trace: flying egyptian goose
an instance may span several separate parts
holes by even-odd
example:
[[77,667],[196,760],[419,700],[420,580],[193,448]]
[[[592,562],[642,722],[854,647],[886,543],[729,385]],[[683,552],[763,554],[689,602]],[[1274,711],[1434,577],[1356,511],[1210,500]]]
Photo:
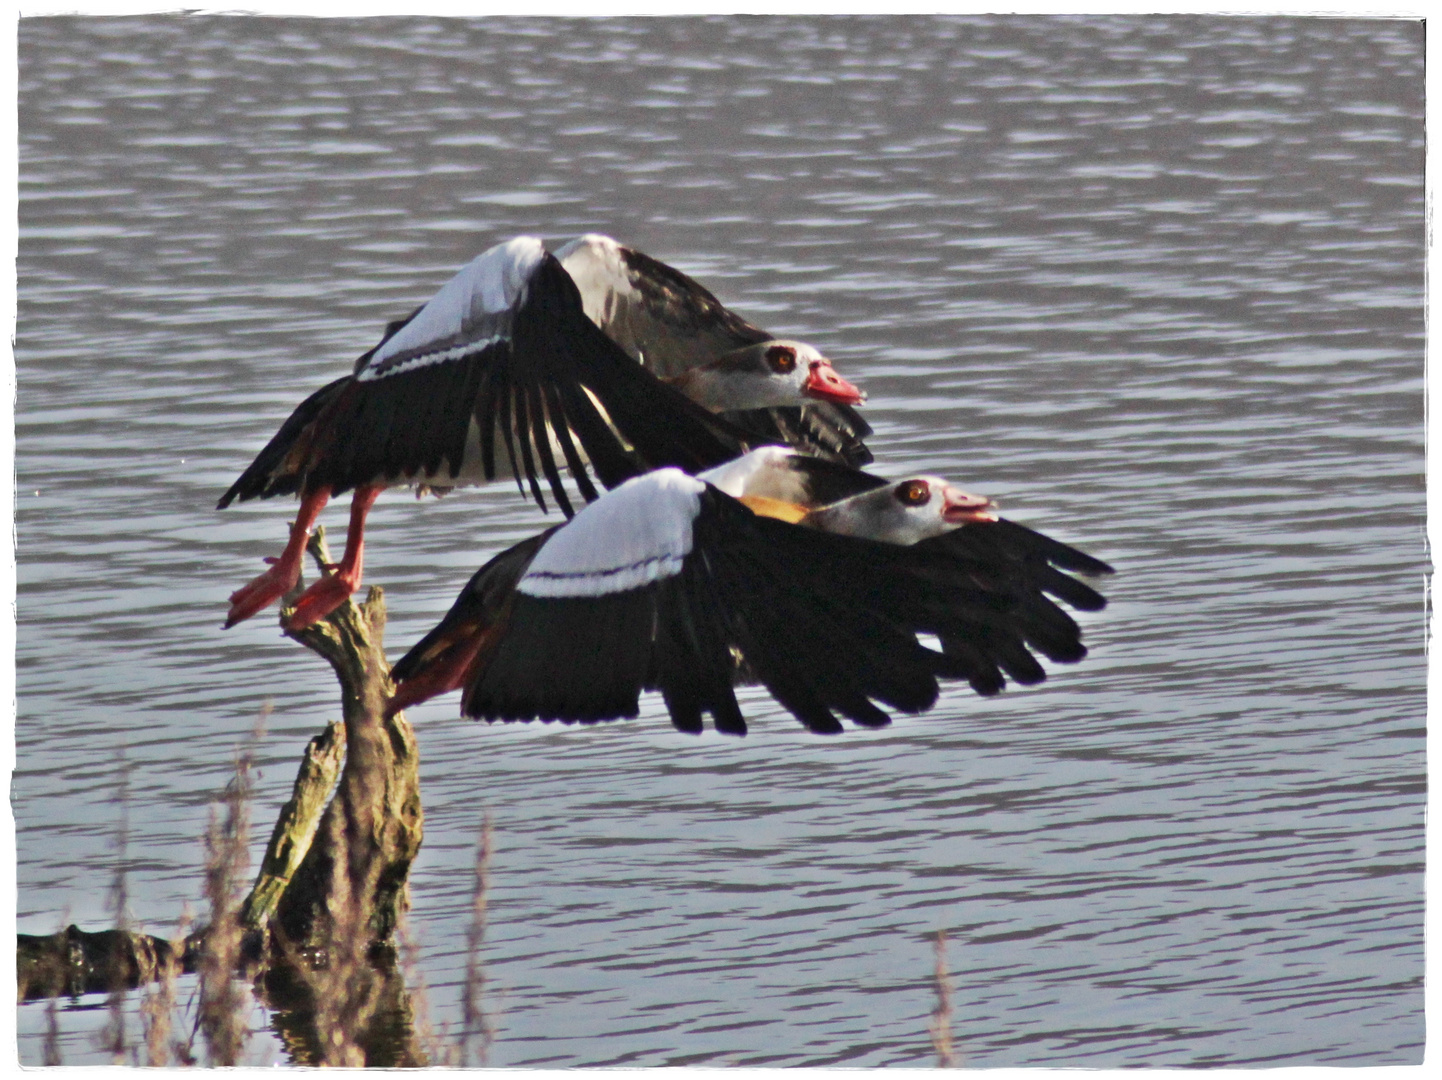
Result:
[[[1104,562],[996,516],[988,500],[961,492],[935,477],[918,477],[870,488],[827,507],[802,508],[781,499],[746,494],[748,472],[764,489],[786,470],[779,454],[761,451],[770,461],[743,461],[693,478],[673,469],[655,471],[609,492],[570,521],[503,551],[475,574],[443,621],[394,665],[392,711],[461,687],[463,714],[493,720],[595,721],[636,715],[642,689],[660,689],[676,728],[699,733],[705,711],[721,733],[744,734],[747,729],[731,688],[739,673],[753,677],[814,733],[840,732],[839,714],[869,728],[890,723],[877,701],[905,712],[922,712],[936,701],[939,677],[966,679],[983,696],[998,693],[1008,676],[1026,685],[1046,678],[1031,649],[1056,662],[1075,662],[1085,655],[1077,623],[1046,594],[1056,595],[1083,611],[1100,609],[1105,599],[1062,569],[1091,575],[1111,572]],[[936,635],[940,651],[922,646],[917,634]]]
[[[579,287],[587,315],[636,360],[659,377],[672,378],[723,354],[750,347],[778,346],[799,351],[812,363],[830,364],[818,351],[801,343],[776,339],[729,309],[693,278],[647,255],[600,234],[586,234],[557,249],[556,256]],[[829,400],[736,414],[732,405],[726,417],[749,432],[752,444],[773,443],[789,445],[857,467],[869,463],[873,457],[862,441],[872,429],[842,397]]]
[[[220,509],[237,500],[297,493],[302,503],[284,551],[268,570],[231,596],[227,627],[255,614],[295,586],[309,530],[330,497],[354,489],[343,559],[301,596],[286,625],[294,631],[313,624],[345,600],[361,583],[365,516],[384,487],[411,484],[437,490],[480,483],[507,474],[528,482],[532,496],[545,509],[539,473],[567,517],[573,512],[556,462],[563,460],[584,500],[597,498],[586,464],[607,488],[659,465],[696,471],[727,460],[766,437],[714,414],[722,410],[772,410],[809,401],[847,409],[864,397],[819,352],[804,343],[769,339],[736,344],[738,335],[714,335],[693,346],[685,361],[672,357],[658,379],[587,317],[584,297],[566,268],[533,237],[517,237],[478,256],[410,317],[390,324],[380,343],[357,360],[353,372],[307,397],[219,502]],[[670,344],[685,341],[685,329],[666,317],[678,295],[700,334],[710,322],[746,325],[696,284],[678,292],[676,282],[689,280],[652,259],[642,264],[664,282],[651,291],[665,310],[655,321]],[[633,298],[626,310],[639,321],[647,304]]]

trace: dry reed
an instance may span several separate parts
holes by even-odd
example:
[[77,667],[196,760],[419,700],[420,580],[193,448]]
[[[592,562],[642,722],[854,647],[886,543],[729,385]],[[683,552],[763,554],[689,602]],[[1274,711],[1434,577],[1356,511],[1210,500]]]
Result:
[[935,964],[934,975],[936,1004],[932,1012],[929,1027],[932,1043],[936,1053],[936,1068],[953,1068],[958,1064],[950,1029],[952,1006],[950,979],[946,959],[946,930],[938,930],[935,942]]
[[156,981],[145,989],[141,997],[140,1014],[147,1067],[166,1068],[174,1062],[187,1066],[195,1063],[188,1044],[171,1038],[176,999],[177,980],[181,970],[183,953],[191,919],[187,909],[180,918],[176,937],[171,940],[169,953],[160,956]]
[[411,1000],[413,1042],[423,1058],[422,1064],[433,1067],[456,1068],[459,1064],[459,1050],[446,1042],[449,1024],[443,1024],[439,1032],[435,1029],[431,1016],[428,985],[421,967],[419,945],[411,930],[408,917],[403,911],[397,925],[396,934],[399,945],[403,979]]
[[462,1028],[460,1040],[460,1063],[462,1067],[470,1067],[472,1047],[476,1049],[476,1062],[479,1067],[486,1067],[494,1032],[484,1006],[485,976],[481,953],[484,944],[488,910],[490,865],[493,852],[493,829],[488,811],[483,817],[478,843],[474,871],[471,920],[466,936],[467,952],[466,976],[462,994]]
[[[42,1064],[48,1067],[63,1065],[63,1058],[61,1050],[58,999],[62,991],[63,981],[61,974],[54,970],[50,975],[45,1016],[46,1027],[42,1042]],[[62,913],[56,933],[62,933],[70,923],[70,912],[68,908]]]
[[59,1066],[63,1064],[60,1046],[60,1034],[58,1016],[58,994],[52,993],[48,999],[45,1012],[46,1028],[42,1046],[42,1064],[48,1067]]
[[[113,916],[115,929],[124,932],[129,930],[127,860],[130,765],[123,740],[119,750],[118,784],[109,801],[118,806],[117,830],[111,844],[117,855],[114,872],[107,899],[107,908]],[[127,1042],[124,1006],[128,995],[126,981],[117,963],[111,974],[107,1000],[107,1023],[98,1036],[102,1047],[109,1052],[112,1064],[125,1064]]]
[[248,1040],[247,1020],[250,995],[235,977],[239,962],[243,930],[239,916],[240,899],[249,868],[249,818],[252,787],[251,770],[253,753],[269,708],[263,710],[251,739],[237,753],[235,773],[222,794],[223,819],[219,819],[212,806],[205,842],[205,894],[211,915],[199,956],[200,995],[198,1026],[206,1044],[207,1060],[212,1067],[237,1065]]

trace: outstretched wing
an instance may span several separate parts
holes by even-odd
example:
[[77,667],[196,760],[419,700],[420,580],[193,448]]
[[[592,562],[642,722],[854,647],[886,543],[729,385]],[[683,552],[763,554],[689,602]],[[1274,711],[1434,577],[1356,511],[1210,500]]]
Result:
[[323,389],[303,403],[221,501],[287,493],[326,485],[335,493],[363,484],[421,481],[438,485],[495,478],[499,467],[524,482],[543,509],[542,477],[567,515],[572,509],[559,470],[564,463],[585,500],[597,497],[585,465],[608,487],[658,465],[700,470],[726,460],[748,447],[746,436],[640,368],[584,315],[574,283],[535,238],[520,237],[480,255],[408,319],[391,324],[383,341],[361,359],[354,374]]
[[726,412],[722,415],[757,443],[774,443],[792,446],[811,454],[855,468],[860,468],[872,462],[875,457],[863,441],[873,433],[872,428],[852,406],[828,402],[815,402],[802,406],[790,406]]
[[[741,734],[747,729],[732,690],[740,657],[775,698],[813,732],[838,733],[842,716],[867,727],[889,723],[886,708],[919,713],[935,703],[939,677],[968,678],[985,693],[991,685],[971,671],[987,664],[1010,672],[1034,642],[1050,658],[1069,662],[1084,654],[1077,625],[1016,568],[1025,561],[1000,557],[986,546],[941,551],[925,543],[908,547],[819,532],[758,516],[710,485],[671,469],[632,481],[602,498],[534,548],[510,549],[477,575],[444,623],[396,666],[399,680],[424,679],[429,667],[449,670],[435,685],[465,685],[463,712],[487,719],[589,722],[636,715],[643,689],[660,689],[678,729],[698,732],[708,711],[719,731]],[[936,652],[921,645],[921,633],[966,642],[973,653]],[[515,584],[504,603],[493,600],[478,623],[482,579],[494,598]]]
[[730,310],[698,282],[666,264],[599,234],[587,234],[560,247],[555,255],[579,288],[586,314],[625,351],[659,377],[670,378],[740,348],[768,340],[772,336]]

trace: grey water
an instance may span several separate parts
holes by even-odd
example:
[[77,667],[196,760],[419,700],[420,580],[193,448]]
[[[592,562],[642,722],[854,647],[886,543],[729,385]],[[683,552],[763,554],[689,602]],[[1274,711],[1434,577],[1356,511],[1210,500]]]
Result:
[[[222,633],[226,597],[281,547],[294,503],[279,500],[214,511],[215,500],[303,396],[334,377],[477,252],[515,234],[609,233],[690,273],[759,325],[816,343],[868,394],[877,472],[940,474],[999,501],[1005,513],[1115,564],[1106,611],[1083,618],[1090,657],[989,701],[953,685],[932,711],[877,731],[812,737],[760,691],[747,691],[748,738],[678,735],[652,698],[638,720],[585,729],[462,722],[453,696],[411,711],[421,750],[426,843],[413,873],[413,922],[434,1023],[456,1022],[476,829],[487,812],[496,832],[485,961],[497,1066],[929,1065],[935,932],[948,932],[956,1051],[970,1067],[1417,1064],[1422,1053],[1425,670],[1423,28],[1416,20],[1239,17],[327,20],[152,16],[24,19],[19,25],[19,228],[16,428],[18,929],[111,925],[105,894],[123,858],[133,920],[157,934],[200,905],[200,834],[238,748],[268,703],[255,814],[260,845],[307,739],[340,712],[332,674],[262,616]],[[436,622],[474,567],[547,523],[513,488],[496,485],[436,500],[384,495],[372,516],[366,578],[386,588],[393,656]],[[101,1061],[96,999],[61,1003],[65,1062]],[[19,1011],[21,1061],[40,1062],[43,1005]],[[253,1060],[288,1060],[258,1013]]]

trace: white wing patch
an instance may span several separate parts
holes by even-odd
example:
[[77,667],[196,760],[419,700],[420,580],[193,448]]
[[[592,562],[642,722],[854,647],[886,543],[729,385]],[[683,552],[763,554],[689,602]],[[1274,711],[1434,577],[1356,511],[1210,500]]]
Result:
[[694,522],[700,510],[700,496],[706,484],[672,467],[652,472],[623,483],[583,509],[543,545],[517,587],[520,592],[537,597],[596,597],[634,589],[680,572],[682,562],[692,549]]
[[785,461],[797,453],[792,449],[775,446],[764,446],[732,461],[698,474],[698,478],[714,486],[726,494],[738,499],[746,495],[756,493],[765,483],[760,479],[772,470],[785,467]]
[[568,243],[556,251],[555,255],[577,286],[582,298],[585,315],[604,329],[614,316],[618,298],[629,298],[636,295],[622,257],[620,245],[612,238],[599,234],[586,234]]
[[355,376],[360,381],[371,380],[458,358],[508,336],[512,312],[523,303],[528,282],[544,256],[544,245],[537,237],[521,236],[487,250],[461,269],[403,328],[380,346],[364,369]]

